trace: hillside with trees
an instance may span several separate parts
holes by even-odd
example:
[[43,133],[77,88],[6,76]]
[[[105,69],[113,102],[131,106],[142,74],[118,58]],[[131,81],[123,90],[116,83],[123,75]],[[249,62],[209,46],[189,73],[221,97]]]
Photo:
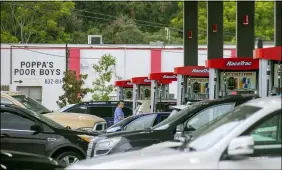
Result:
[[[69,1],[64,2],[60,1],[44,2],[19,2],[7,1],[1,3],[1,43],[68,43],[87,44],[87,35],[103,35],[103,42],[106,44],[147,44],[153,41],[163,41],[172,44],[182,44],[183,40],[179,30],[183,30],[183,2],[131,2],[79,1],[75,2]],[[274,2],[266,1],[258,1],[256,4],[255,25],[256,23],[256,36],[268,41],[273,40],[274,32],[273,24],[274,24],[273,14],[274,10]],[[237,40],[235,38],[236,30],[236,7],[235,2],[224,1],[224,39],[226,43],[233,43]],[[206,44],[206,28],[207,20],[206,11],[207,13],[206,2],[199,2],[199,44]],[[166,38],[167,33],[165,29],[166,27],[170,29],[170,43]]]

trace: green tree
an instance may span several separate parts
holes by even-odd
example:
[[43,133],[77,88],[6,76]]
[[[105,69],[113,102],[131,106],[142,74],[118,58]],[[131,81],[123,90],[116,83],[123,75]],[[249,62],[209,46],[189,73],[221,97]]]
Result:
[[[59,1],[51,2],[13,2],[1,2],[1,37],[6,43],[7,36],[13,35],[12,36],[17,38],[21,43],[64,43],[70,41],[70,35],[65,32],[65,27],[59,25],[60,21],[67,17],[71,16],[72,9],[74,9],[74,2],[57,2]],[[15,41],[17,39],[12,39],[11,41]]]
[[94,86],[92,90],[93,94],[92,98],[96,101],[106,101],[110,100],[109,94],[114,91],[114,86],[110,84],[113,74],[113,67],[116,63],[116,58],[115,58],[110,54],[104,54],[100,59],[98,63],[93,65],[93,68],[98,75],[98,78],[93,82],[93,86]]
[[75,72],[76,71],[69,70],[65,72],[64,71],[63,85],[62,87],[64,91],[64,94],[60,96],[59,95],[59,99],[57,102],[58,106],[62,108],[63,107],[69,104],[73,104],[77,103],[82,102],[83,97],[89,92],[91,92],[91,89],[87,88],[84,88],[83,86],[88,75],[79,74],[78,78]]
[[[255,33],[256,37],[260,37],[266,40],[273,40],[274,34],[274,21],[273,16],[274,2],[268,1],[255,1]],[[227,43],[236,43],[236,1],[224,1],[224,12],[223,16],[224,24],[224,41]],[[207,3],[202,1],[203,2],[199,2],[199,19],[198,17],[199,32],[198,36],[199,40],[199,44],[206,44],[206,39],[207,33],[206,35],[207,17]],[[177,13],[171,21],[171,28],[183,30],[183,2],[179,2],[178,5],[179,8]]]
[[142,31],[138,29],[138,28],[133,20],[129,19],[126,17],[121,17],[119,18],[106,27],[102,33],[104,38],[104,43],[111,44],[134,44],[143,43],[144,35]]

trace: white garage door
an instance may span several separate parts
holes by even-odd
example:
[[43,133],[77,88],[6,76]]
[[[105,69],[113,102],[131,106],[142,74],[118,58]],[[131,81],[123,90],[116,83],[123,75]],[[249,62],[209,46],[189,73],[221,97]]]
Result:
[[17,89],[17,91],[19,91],[32,98],[36,100],[41,103],[42,101],[42,87],[40,86],[18,86]]

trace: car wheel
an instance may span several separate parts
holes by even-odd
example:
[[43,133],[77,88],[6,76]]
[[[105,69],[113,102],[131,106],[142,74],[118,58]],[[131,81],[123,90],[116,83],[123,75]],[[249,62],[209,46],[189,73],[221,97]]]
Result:
[[65,163],[66,163],[67,166],[75,163],[83,159],[83,158],[80,154],[73,152],[66,152],[59,154],[56,159],[61,161]]

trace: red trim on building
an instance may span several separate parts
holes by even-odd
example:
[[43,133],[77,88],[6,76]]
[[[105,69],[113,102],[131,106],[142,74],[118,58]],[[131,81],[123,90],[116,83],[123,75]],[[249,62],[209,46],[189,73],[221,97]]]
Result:
[[255,70],[259,69],[259,60],[250,58],[242,58],[239,57],[235,58],[222,58],[206,60],[206,67],[208,68],[212,68],[222,70]]
[[[99,47],[69,47],[72,48],[78,48],[82,50],[125,50],[123,49],[130,50],[152,50],[152,48],[147,48],[129,47],[116,47],[118,48],[110,47],[105,48]],[[65,50],[65,47],[33,47],[25,46],[27,47],[21,46],[23,47],[13,47],[13,49],[31,49],[35,50],[37,49],[44,50],[42,49],[48,50],[52,50],[56,49]],[[162,50],[168,50],[166,51],[175,50],[183,50],[183,48],[155,48],[153,49]],[[0,49],[6,50],[10,50],[10,48],[8,47],[4,47]],[[224,50],[234,50],[234,48],[224,48]],[[207,50],[207,48],[198,48],[198,50]]]
[[81,61],[80,56],[80,48],[70,48],[69,51],[68,67],[70,67],[67,69],[71,70],[76,71],[77,78],[80,74],[80,59]]
[[153,73],[149,74],[148,78],[151,80],[164,81],[164,82],[171,81],[171,82],[173,81],[177,81],[177,75],[173,73],[175,72],[159,72],[157,73]]
[[133,88],[133,83],[132,85],[131,80],[119,80],[115,82],[115,86],[119,87],[128,88]]
[[209,69],[204,66],[186,66],[182,67],[175,67],[174,69],[174,73],[176,74],[188,76],[201,77],[209,77]]
[[237,58],[236,49],[232,49],[230,50],[231,52],[231,57],[229,58]]
[[160,72],[161,72],[161,57],[162,59],[161,53],[162,53],[161,49],[151,49],[151,73]]
[[278,61],[282,61],[282,46],[279,46],[275,47],[264,48],[253,50],[253,58],[256,59],[274,60]]

